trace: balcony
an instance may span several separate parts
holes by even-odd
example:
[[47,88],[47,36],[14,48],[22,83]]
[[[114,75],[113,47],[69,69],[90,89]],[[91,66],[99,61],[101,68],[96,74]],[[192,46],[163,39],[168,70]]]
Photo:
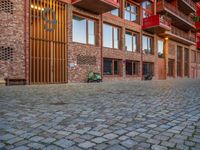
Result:
[[196,12],[196,4],[191,0],[179,0],[178,2],[179,8],[181,11],[186,13],[187,14]]
[[153,33],[158,33],[156,34],[162,33],[166,31],[172,30],[171,29],[171,23],[164,18],[164,16],[156,15],[146,18],[143,19],[143,24],[142,28],[147,31]]
[[171,26],[171,31],[165,31],[165,33],[161,34],[161,36],[168,37],[173,40],[187,45],[196,45],[196,39],[195,34],[190,34],[173,26]]
[[186,15],[179,10],[174,6],[164,0],[157,2],[157,13],[162,14],[168,14],[166,15],[172,19],[172,24],[177,26],[179,28],[183,30],[188,30],[195,29],[195,24],[191,17]]
[[111,11],[111,10],[119,8],[119,4],[118,0],[72,0],[72,4],[77,7],[90,11],[94,13],[99,14],[105,13]]

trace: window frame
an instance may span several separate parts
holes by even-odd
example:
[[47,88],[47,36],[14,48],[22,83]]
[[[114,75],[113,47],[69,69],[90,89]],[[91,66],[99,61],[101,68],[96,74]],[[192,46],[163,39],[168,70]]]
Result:
[[[115,49],[119,50],[121,45],[120,40],[121,33],[119,32],[121,32],[120,27],[115,26],[111,24],[105,23],[103,23],[103,38],[102,36],[103,41],[103,45],[101,45],[105,48]],[[112,47],[105,46],[104,43],[104,25],[108,25],[108,26],[112,27],[112,39],[111,44],[112,42]],[[118,37],[117,35],[118,41],[118,48],[115,48],[115,37],[114,39],[115,35],[114,29],[115,30],[116,28],[118,32]]]
[[[165,48],[164,49],[165,45],[164,40],[162,39],[158,39],[157,42],[157,48],[158,52],[157,50],[158,58],[164,58],[165,56],[164,52]],[[163,44],[163,48],[162,55],[163,56],[159,55],[159,42],[162,42]]]
[[[152,2],[145,0],[147,1],[143,1],[141,5],[142,9],[142,18],[147,18],[153,15],[154,7],[153,8]],[[151,3],[151,12],[150,10],[143,7],[143,3],[146,2],[147,2]],[[147,15],[148,13],[147,17],[144,17],[144,11]]]
[[[126,59],[125,65],[126,76],[131,76],[130,77],[134,76],[135,77],[139,77],[140,75],[140,62],[139,61],[127,60]],[[127,74],[127,67],[126,69],[127,64],[126,63],[131,63],[132,68],[132,72],[131,75],[129,74]],[[136,66],[136,72],[138,73],[134,74],[135,71],[134,67],[134,63]]]
[[[97,30],[98,32],[97,27],[97,21],[94,19],[88,18],[88,17],[77,14],[73,14],[72,17],[72,42],[82,44],[94,46],[97,46],[97,35],[96,37],[97,34]],[[86,40],[86,43],[82,43],[77,41],[73,41],[73,18],[74,16],[82,18],[86,20],[86,38],[85,36]],[[89,21],[92,21],[94,24],[94,44],[89,43]]]
[[[109,77],[121,77],[122,75],[122,60],[120,59],[107,58],[103,58],[103,75]],[[105,74],[104,69],[104,63],[105,65],[104,60],[107,60],[105,59],[113,61],[112,62],[112,71],[111,69],[112,74]],[[118,69],[119,74],[115,74],[115,62],[119,63],[118,64],[118,67],[119,71]]]
[[[140,7],[136,4],[130,1],[126,0],[125,2],[124,9],[124,19],[129,21],[134,22],[138,24],[140,24]],[[136,16],[136,20],[134,21],[131,20],[131,15],[135,15]],[[126,19],[125,14],[126,16],[126,11],[130,14],[130,18],[128,19]],[[132,6],[134,6],[136,9],[136,13],[134,12],[132,12],[131,7]],[[130,10],[127,9],[128,3],[130,6]]]
[[[149,53],[150,55],[154,55],[156,53],[154,52],[154,38],[152,36],[145,34],[142,35],[142,51],[143,51],[143,54],[146,54],[147,56]],[[143,37],[147,37],[147,38],[150,38],[151,41],[150,44],[151,47],[150,47],[151,48],[151,51],[150,52],[148,51],[148,53],[146,53],[144,52],[143,43],[145,43],[143,42]],[[147,48],[148,48],[148,40],[147,40]],[[148,49],[149,50],[149,49]]]
[[[140,53],[140,48],[139,44],[140,45],[139,43],[140,39],[139,41],[140,37],[139,33],[133,31],[127,30],[125,32],[125,49],[127,52]],[[132,43],[132,50],[131,51],[127,49],[126,43],[127,41],[126,36],[127,32],[131,33],[132,41],[131,45]],[[136,38],[136,49],[134,52],[134,39],[133,41],[134,37],[133,39],[134,35]]]

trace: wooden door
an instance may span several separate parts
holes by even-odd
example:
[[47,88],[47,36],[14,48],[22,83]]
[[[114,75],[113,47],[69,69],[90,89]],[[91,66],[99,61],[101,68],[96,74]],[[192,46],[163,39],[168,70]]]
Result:
[[163,80],[166,79],[166,75],[165,66],[165,60],[162,58],[158,58],[158,78],[159,80]]
[[66,28],[66,12],[67,14],[66,8],[66,4],[63,3],[56,0],[31,0],[30,11],[30,69],[30,83],[33,84],[59,83],[65,83],[67,74],[66,73],[67,60],[66,55],[66,42],[67,38],[66,33],[67,33]]

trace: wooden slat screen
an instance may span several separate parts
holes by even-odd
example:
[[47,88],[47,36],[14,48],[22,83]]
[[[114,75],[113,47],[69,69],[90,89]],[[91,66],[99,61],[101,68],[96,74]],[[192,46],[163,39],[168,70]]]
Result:
[[66,54],[66,39],[67,39],[66,35],[67,31],[66,30],[66,14],[67,16],[66,4],[63,3],[56,0],[31,0],[31,4],[30,9],[31,13],[30,18],[30,27],[31,25],[30,32],[30,83],[33,84],[57,83],[66,83],[66,65],[67,61]]

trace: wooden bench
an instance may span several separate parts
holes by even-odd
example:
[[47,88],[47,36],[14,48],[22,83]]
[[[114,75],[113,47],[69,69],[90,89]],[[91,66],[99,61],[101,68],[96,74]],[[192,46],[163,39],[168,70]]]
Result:
[[5,82],[6,86],[15,85],[26,85],[26,79],[20,78],[5,78]]

